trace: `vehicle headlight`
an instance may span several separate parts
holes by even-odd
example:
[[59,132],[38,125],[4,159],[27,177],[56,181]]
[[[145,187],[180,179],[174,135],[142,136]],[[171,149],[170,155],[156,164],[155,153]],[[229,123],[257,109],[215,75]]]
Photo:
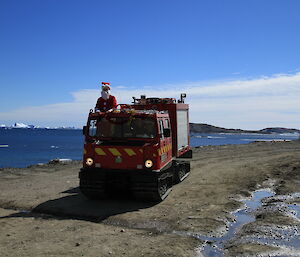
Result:
[[87,158],[86,161],[86,165],[91,166],[92,166],[94,162],[92,158]]
[[146,160],[145,162],[145,166],[146,168],[150,168],[154,165],[153,164],[152,160]]

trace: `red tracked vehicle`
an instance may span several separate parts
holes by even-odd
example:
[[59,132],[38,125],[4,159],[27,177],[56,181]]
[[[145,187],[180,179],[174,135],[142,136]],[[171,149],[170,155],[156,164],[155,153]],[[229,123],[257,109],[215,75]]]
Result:
[[181,98],[177,101],[173,98],[147,98],[143,96],[139,99],[134,98],[133,105],[120,105],[120,109],[113,109],[106,112],[90,111],[87,123],[83,130],[85,138],[83,162],[83,167],[79,174],[81,192],[89,198],[102,198],[111,193],[120,190],[125,190],[131,192],[135,198],[140,200],[161,201],[169,194],[173,184],[181,181],[189,175],[190,169],[190,162],[177,159],[182,158],[192,158],[192,152],[190,148],[189,127],[189,106],[184,103],[185,94],[181,94]]

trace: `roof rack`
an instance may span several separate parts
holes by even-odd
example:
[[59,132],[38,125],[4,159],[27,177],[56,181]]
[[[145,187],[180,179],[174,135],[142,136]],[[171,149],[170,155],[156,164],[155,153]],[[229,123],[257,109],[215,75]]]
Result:
[[176,99],[174,98],[160,98],[156,97],[146,98],[146,96],[142,94],[140,99],[133,97],[133,104],[139,105],[154,104],[169,104],[176,103]]

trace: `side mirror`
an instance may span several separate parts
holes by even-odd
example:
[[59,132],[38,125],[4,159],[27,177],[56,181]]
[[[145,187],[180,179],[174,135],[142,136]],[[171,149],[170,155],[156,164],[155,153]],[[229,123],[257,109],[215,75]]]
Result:
[[164,128],[163,131],[164,137],[170,137],[171,136],[171,132],[170,128]]
[[83,129],[82,132],[84,136],[86,134],[87,126],[83,126]]

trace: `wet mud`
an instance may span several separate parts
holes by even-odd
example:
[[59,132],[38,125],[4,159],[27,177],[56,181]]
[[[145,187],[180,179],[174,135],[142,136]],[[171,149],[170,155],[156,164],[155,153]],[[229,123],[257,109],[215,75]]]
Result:
[[242,227],[237,233],[233,239],[226,244],[226,249],[232,249],[231,252],[238,252],[243,250],[236,250],[250,244],[255,245],[263,245],[272,249],[268,254],[272,256],[300,256],[300,215],[299,194],[297,193],[289,195],[278,195],[274,194],[262,199],[262,206],[253,212],[256,220]]
[[234,212],[233,211],[234,221],[228,224],[228,230],[224,236],[218,237],[211,237],[199,236],[200,239],[208,243],[203,247],[202,252],[205,256],[213,257],[216,256],[223,256],[225,253],[225,246],[235,239],[237,233],[243,226],[256,220],[254,214],[257,209],[261,207],[262,203],[261,200],[274,194],[270,190],[258,190],[253,192],[251,198],[249,199],[242,200],[244,207]]
[[[226,224],[226,232],[221,236],[206,236],[199,233],[193,233],[181,231],[172,231],[177,235],[186,236],[198,239],[202,244],[196,249],[196,253],[200,254],[207,257],[232,256],[249,256],[250,252],[255,256],[279,256],[283,257],[294,256],[300,256],[300,193],[296,193],[291,195],[278,195],[270,188],[256,190],[252,193],[250,198],[239,200],[243,203],[243,207],[233,212],[233,221]],[[267,217],[268,221],[261,221]],[[248,248],[246,254],[244,247]]]

